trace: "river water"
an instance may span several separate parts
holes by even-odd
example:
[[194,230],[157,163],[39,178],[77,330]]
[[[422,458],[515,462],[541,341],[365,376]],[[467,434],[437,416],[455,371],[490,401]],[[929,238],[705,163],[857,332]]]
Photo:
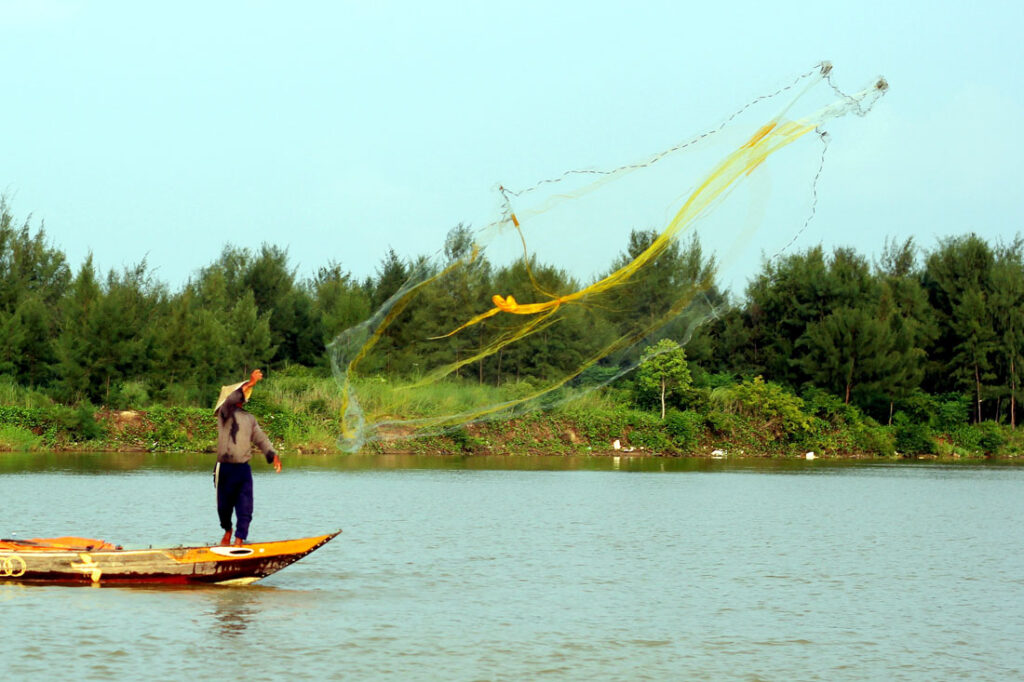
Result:
[[[251,677],[257,679],[885,680],[1024,679],[1024,466],[581,458],[444,458],[396,457],[292,458],[281,476],[256,463],[256,514],[249,538],[266,541],[345,530],[335,541],[255,586],[164,589],[0,585],[0,651],[7,680],[73,675],[77,679]],[[0,537],[83,535],[135,547],[214,543],[219,538],[209,456],[0,454]]]

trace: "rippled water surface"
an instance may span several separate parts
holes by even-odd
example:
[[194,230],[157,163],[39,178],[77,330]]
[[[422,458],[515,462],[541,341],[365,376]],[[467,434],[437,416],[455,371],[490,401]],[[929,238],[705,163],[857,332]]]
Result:
[[[258,463],[252,540],[284,539],[345,529],[333,543],[253,587],[162,589],[0,585],[1,649],[6,679],[50,677],[60,665],[80,679],[144,677],[166,679],[254,676],[258,679],[529,679],[1004,680],[1024,678],[1024,467],[1004,466],[726,462],[638,459],[349,457],[289,461],[279,477]],[[100,455],[0,455],[0,536],[85,535],[133,546],[213,543],[219,536],[208,456]]]

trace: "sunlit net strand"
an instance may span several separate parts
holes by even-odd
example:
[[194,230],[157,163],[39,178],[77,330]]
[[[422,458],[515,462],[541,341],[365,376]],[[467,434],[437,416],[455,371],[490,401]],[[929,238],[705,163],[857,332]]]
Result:
[[[795,141],[825,121],[841,114],[853,107],[860,107],[860,102],[873,92],[871,88],[853,96],[844,96],[848,106],[831,105],[800,121],[783,123],[777,117],[763,126],[744,144],[725,159],[691,195],[667,227],[649,247],[632,261],[604,278],[574,293],[555,297],[548,301],[520,305],[511,294],[506,297],[496,294],[492,297],[493,308],[469,320],[440,338],[448,337],[500,313],[531,315],[553,311],[562,305],[576,302],[589,296],[602,293],[629,280],[642,268],[660,256],[675,239],[680,231],[707,209],[740,178],[751,173],[773,153]],[[511,343],[524,335],[519,335],[504,343]],[[815,180],[820,176],[821,168],[820,164]],[[809,216],[803,228],[811,221]]]
[[[808,81],[805,87],[792,101],[797,101],[802,94],[827,77],[833,90],[842,97],[849,97],[835,86],[831,78],[832,64],[826,60],[798,76],[790,83],[770,93],[759,95],[736,110],[722,121],[718,126],[654,154],[643,161],[626,164],[610,169],[573,169],[565,171],[559,176],[538,181],[532,185],[514,190],[499,184],[497,190],[502,198],[502,209],[498,219],[478,229],[477,233],[482,235],[508,225],[518,228],[521,220],[543,214],[564,201],[579,198],[612,180],[634,171],[649,168],[659,161],[695,145],[719,133],[750,108],[794,90],[802,81]],[[602,176],[598,180],[582,188],[552,196],[535,209],[513,212],[512,207],[512,198],[521,198],[546,186],[563,182],[571,177],[582,175]]]
[[772,99],[797,87],[801,82],[817,75],[823,77],[831,71],[831,64],[825,61],[795,78],[792,83],[781,87],[774,92],[758,96],[737,109],[717,126],[669,148],[661,151],[643,161],[626,164],[610,169],[571,169],[554,178],[545,179],[518,190],[512,190],[500,185],[499,190],[507,201],[510,197],[522,197],[547,185],[559,183],[575,175],[616,175],[631,171],[649,167],[666,157],[690,147],[723,130],[735,119],[751,108],[764,101]]
[[827,132],[816,128],[816,130],[823,145],[819,161],[819,164],[811,185],[811,202],[809,212],[803,224],[800,228],[787,243],[775,252],[769,259],[769,261],[776,259],[791,247],[802,235],[813,220],[816,214],[818,201],[818,189],[819,181],[823,171],[830,138]]
[[[717,126],[687,140],[654,154],[643,161],[626,164],[610,169],[571,169],[554,178],[545,179],[515,191],[500,184],[497,189],[502,198],[502,210],[498,219],[478,229],[477,233],[482,235],[511,224],[522,241],[527,274],[536,290],[549,298],[558,298],[555,294],[545,291],[537,282],[529,266],[529,256],[521,227],[521,221],[544,214],[562,202],[580,198],[609,182],[631,172],[651,167],[659,161],[695,145],[723,130],[744,112],[762,102],[776,98],[785,93],[794,91],[801,82],[808,81],[805,86],[775,118],[780,119],[806,92],[824,78],[835,93],[852,104],[857,104],[857,100],[837,87],[831,77],[832,63],[824,61],[799,76],[790,83],[770,93],[757,96],[733,112]],[[554,195],[534,209],[513,210],[512,199],[525,196],[545,186],[563,182],[571,176],[588,175],[602,176],[599,180],[572,191]],[[484,247],[474,243],[474,251],[468,259],[469,263],[482,253]],[[860,110],[858,114],[863,116],[864,111]]]

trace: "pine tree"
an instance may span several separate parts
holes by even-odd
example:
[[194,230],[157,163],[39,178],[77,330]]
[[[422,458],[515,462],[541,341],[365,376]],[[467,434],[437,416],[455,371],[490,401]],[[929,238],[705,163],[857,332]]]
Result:
[[323,343],[328,343],[344,330],[367,319],[370,314],[370,298],[364,287],[353,280],[351,274],[342,271],[340,264],[332,261],[326,266],[319,268],[317,275],[309,282],[308,287],[312,291],[314,303],[313,308],[314,314],[319,318],[323,336]]
[[1024,374],[1024,263],[1022,259],[1023,244],[1019,238],[1011,245],[1001,248],[992,272],[992,289],[990,301],[998,348],[995,354],[995,364],[1009,400],[1008,411],[1011,427],[1015,429],[1017,407],[1022,395],[1021,379]]
[[269,314],[259,315],[252,291],[247,291],[232,308],[227,317],[224,326],[230,350],[231,368],[238,376],[247,376],[253,369],[265,367],[276,350],[272,345],[272,335],[269,323]]
[[905,381],[906,377],[900,374],[900,364],[905,360],[898,338],[886,320],[880,318],[872,307],[851,308],[845,307],[832,312],[819,322],[811,323],[796,345],[801,352],[799,359],[803,370],[815,384],[843,397],[845,403],[849,405],[856,389],[861,395],[868,396],[875,392],[890,393],[894,381]]
[[[777,262],[766,262],[763,271],[747,288],[747,302],[741,320],[749,331],[747,342],[756,350],[757,364],[772,381],[795,387],[811,379],[807,370],[813,365],[801,359],[799,346],[810,325],[822,323],[829,314],[842,308],[857,309],[877,301],[879,294],[877,282],[872,276],[867,262],[850,249],[837,248],[827,260],[821,247],[815,247],[802,254],[791,255]],[[838,325],[832,332],[839,333]]]
[[993,354],[997,345],[988,298],[992,289],[991,280],[995,258],[992,249],[975,234],[943,240],[937,250],[928,256],[922,280],[935,314],[939,333],[932,350],[926,388],[932,392],[965,391],[972,395],[976,404],[975,419],[981,421],[983,403],[986,398],[998,392],[998,386],[994,384]]
[[96,327],[92,323],[94,312],[102,293],[96,278],[91,252],[82,265],[70,286],[69,292],[62,303],[63,310],[61,328],[55,344],[55,354],[57,358],[57,384],[66,402],[75,402],[86,397],[93,397],[99,393],[97,384],[98,378],[95,374],[96,348],[92,334]]

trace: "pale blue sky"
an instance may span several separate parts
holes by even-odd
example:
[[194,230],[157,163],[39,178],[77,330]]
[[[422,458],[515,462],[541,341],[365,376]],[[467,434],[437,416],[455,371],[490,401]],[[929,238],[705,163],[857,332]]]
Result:
[[[814,223],[795,246],[846,244],[874,256],[886,237],[914,236],[927,248],[939,237],[976,231],[988,240],[1010,239],[1024,227],[1019,164],[1024,155],[1024,77],[1024,2],[699,3],[667,2],[178,2],[172,3],[54,0],[0,0],[0,140],[0,184],[19,218],[31,213],[76,269],[90,248],[102,269],[148,260],[158,278],[177,288],[197,269],[214,261],[225,242],[253,246],[265,241],[286,247],[303,277],[333,258],[361,278],[372,273],[389,245],[404,257],[435,252],[452,224],[488,216],[497,182],[520,186],[572,168],[612,166],[636,160],[717,124],[742,104],[829,59],[839,85],[853,91],[884,74],[892,88],[867,117],[845,121],[833,137]],[[627,242],[622,239],[564,246],[540,256],[585,276],[606,267]],[[757,266],[756,255],[742,264],[748,276]]]

